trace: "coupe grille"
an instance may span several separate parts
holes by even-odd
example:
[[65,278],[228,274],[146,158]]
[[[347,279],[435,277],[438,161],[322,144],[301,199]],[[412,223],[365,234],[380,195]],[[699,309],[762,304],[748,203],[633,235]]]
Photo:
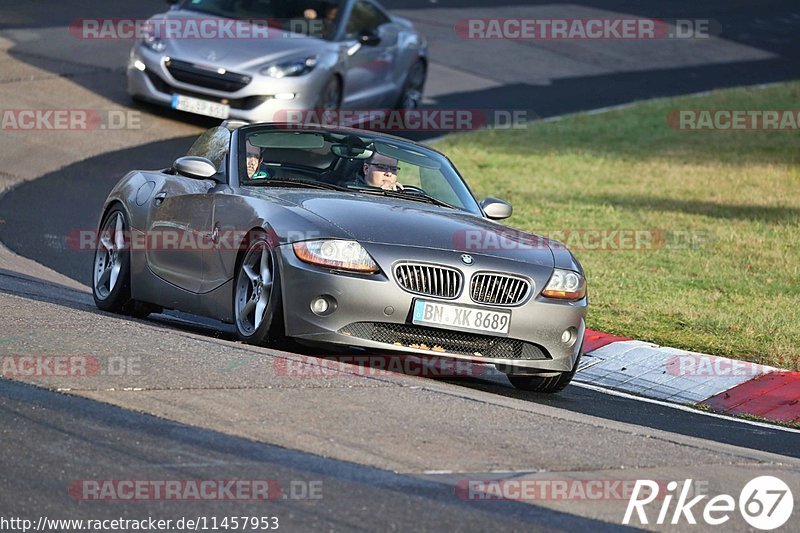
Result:
[[248,110],[253,109],[267,101],[271,97],[264,95],[259,95],[246,97],[237,99],[233,98],[222,98],[197,92],[187,91],[183,89],[175,89],[157,75],[147,69],[146,73],[151,82],[158,91],[169,94],[173,93],[221,103],[230,105],[231,108]]
[[528,360],[545,360],[551,358],[546,351],[534,344],[514,339],[481,335],[406,324],[367,322],[358,322],[346,326],[338,331],[342,334],[392,345],[401,345],[405,347],[415,347],[430,350],[432,355],[450,353],[466,355],[476,355],[488,358],[521,359]]
[[464,277],[459,270],[445,267],[410,263],[404,263],[396,266],[394,271],[397,282],[404,290],[412,293],[450,299],[455,298],[460,294]]
[[184,83],[215,90],[229,92],[235,92],[245,87],[252,81],[250,77],[245,75],[224,71],[221,73],[215,70],[209,70],[198,67],[191,63],[174,59],[170,59],[165,65],[167,69],[175,79]]
[[498,305],[515,305],[520,303],[526,298],[531,286],[530,282],[522,278],[503,274],[487,273],[477,273],[472,278],[470,288],[470,294],[473,301],[480,303]]

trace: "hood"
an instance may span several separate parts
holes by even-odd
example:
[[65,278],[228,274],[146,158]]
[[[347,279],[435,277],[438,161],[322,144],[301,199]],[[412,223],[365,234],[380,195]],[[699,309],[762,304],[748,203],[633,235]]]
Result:
[[430,248],[489,256],[552,267],[554,263],[553,253],[549,246],[549,240],[537,235],[512,229],[476,215],[424,203],[362,194],[332,191],[285,189],[272,189],[268,191],[251,188],[249,192],[255,196],[265,195],[294,206],[305,212],[309,221],[325,222],[340,229],[343,236],[360,242]]
[[238,26],[243,36],[254,35],[261,38],[226,38],[224,34],[219,38],[194,38],[164,39],[166,46],[165,54],[173,58],[198,64],[222,67],[232,71],[240,71],[256,69],[266,64],[313,55],[320,52],[320,47],[328,45],[328,41],[253,24],[243,20],[236,20],[185,10],[175,10],[154,17],[150,20],[158,20],[159,27],[168,27],[171,21],[188,33],[197,25],[201,28],[204,20],[215,20],[214,29],[224,33],[225,23],[232,25],[230,30],[235,36]]

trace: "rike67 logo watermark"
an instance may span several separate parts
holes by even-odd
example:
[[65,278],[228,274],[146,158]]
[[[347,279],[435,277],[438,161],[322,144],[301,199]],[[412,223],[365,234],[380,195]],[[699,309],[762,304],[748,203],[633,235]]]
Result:
[[[756,529],[765,531],[777,529],[787,523],[793,511],[794,497],[788,485],[779,478],[772,476],[760,476],[748,482],[741,491],[737,501],[732,495],[722,494],[712,497],[701,508],[699,504],[709,496],[702,494],[691,498],[693,479],[686,479],[681,486],[677,481],[672,481],[667,484],[665,493],[661,492],[662,484],[652,480],[637,480],[622,521],[626,525],[630,524],[635,514],[640,524],[647,525],[651,523],[645,507],[656,500],[661,500],[661,506],[654,524],[658,525],[687,523],[695,526],[698,522],[694,514],[696,511],[706,525],[717,526],[727,523],[738,507],[739,513],[750,526]],[[675,509],[671,509],[673,500],[676,500]]]

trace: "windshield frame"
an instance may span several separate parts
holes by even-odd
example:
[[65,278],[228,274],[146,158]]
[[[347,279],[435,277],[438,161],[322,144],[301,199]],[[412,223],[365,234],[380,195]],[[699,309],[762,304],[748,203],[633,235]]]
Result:
[[[231,157],[230,164],[230,169],[236,172],[236,187],[251,187],[268,188],[267,182],[255,182],[247,177],[246,150],[246,142],[248,135],[257,131],[266,132],[315,133],[325,135],[354,135],[366,140],[373,141],[386,142],[410,150],[423,153],[451,171],[453,180],[457,180],[456,186],[463,187],[462,194],[455,190],[453,191],[465,205],[453,205],[452,209],[484,217],[485,215],[479,203],[468,184],[451,160],[439,151],[412,141],[398,137],[369,131],[346,128],[332,128],[290,125],[286,124],[254,124],[238,128],[233,135],[231,148],[235,150],[235,157]],[[345,192],[357,194],[369,194],[354,188],[348,188]],[[418,195],[416,200],[413,194],[408,194],[408,201],[420,203]],[[442,179],[448,180],[443,170]]]

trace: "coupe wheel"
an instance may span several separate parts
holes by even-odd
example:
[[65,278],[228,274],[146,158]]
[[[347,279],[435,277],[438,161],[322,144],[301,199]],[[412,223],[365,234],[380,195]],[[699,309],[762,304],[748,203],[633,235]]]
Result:
[[339,79],[334,76],[328,81],[320,94],[316,107],[316,111],[334,111],[339,109],[341,101],[341,85]]
[[416,61],[409,70],[398,101],[395,107],[399,109],[408,110],[417,109],[421,104],[426,76],[426,69],[425,64],[421,61]]
[[239,264],[234,290],[233,305],[237,333],[240,340],[253,344],[270,344],[281,340],[284,334],[281,313],[281,300],[279,275],[274,256],[267,241],[260,237],[254,237]]
[[517,389],[533,392],[548,393],[555,393],[564,389],[572,380],[577,370],[580,360],[579,356],[571,371],[561,373],[555,376],[549,377],[518,375],[509,374],[507,377],[513,386]]

